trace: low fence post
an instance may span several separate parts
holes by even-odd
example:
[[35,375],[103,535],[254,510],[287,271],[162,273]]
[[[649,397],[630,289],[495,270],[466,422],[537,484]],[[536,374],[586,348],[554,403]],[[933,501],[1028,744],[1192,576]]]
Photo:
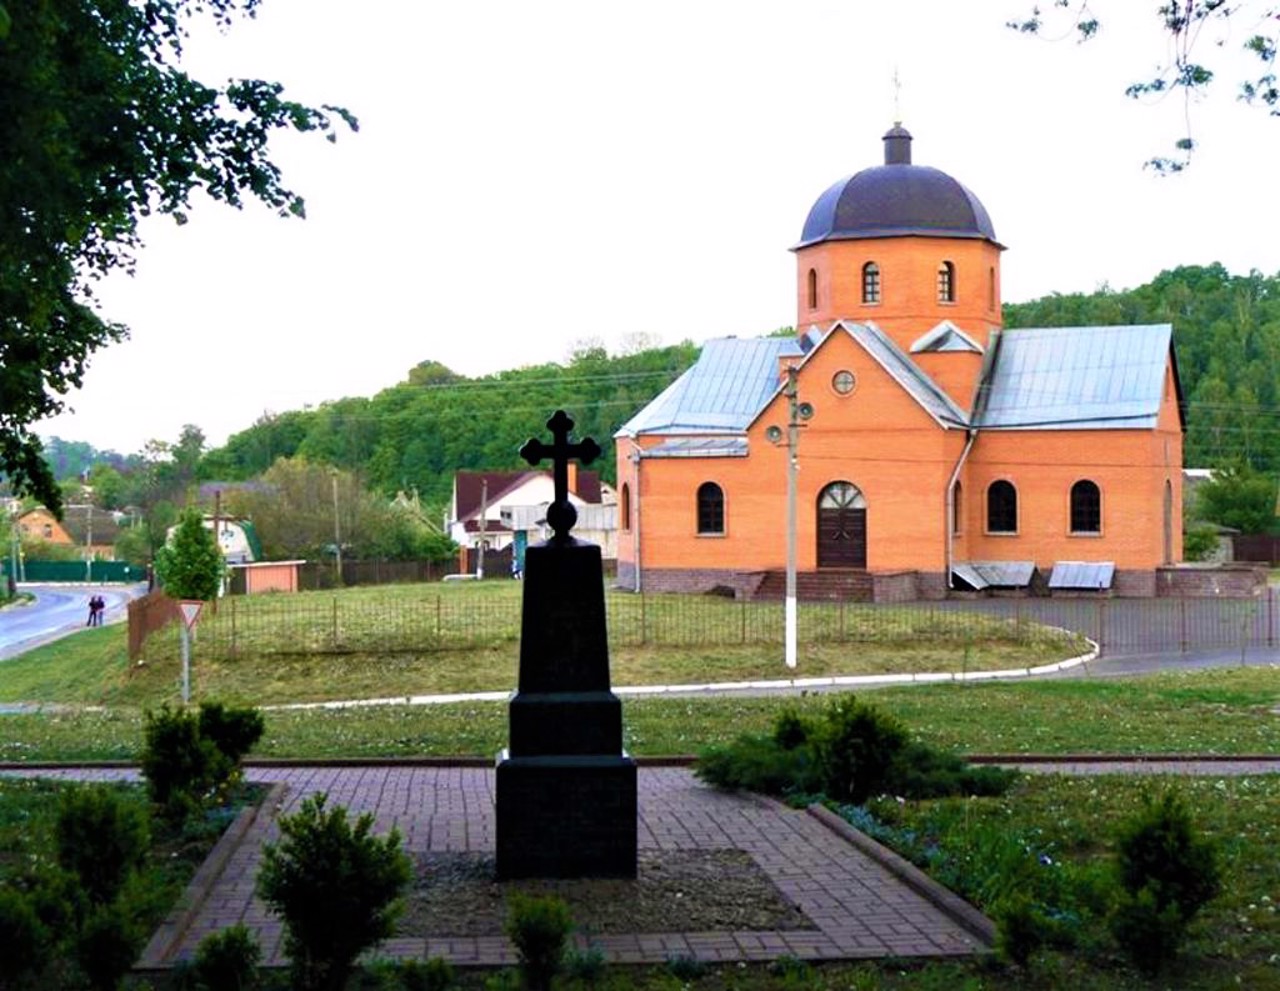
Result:
[[740,643],[745,645],[747,641],[747,617],[746,602],[744,598],[740,604]]
[[640,610],[639,641],[641,646],[647,645],[646,619],[646,607],[647,593],[641,593],[640,600]]
[[331,640],[332,644],[332,649],[336,651],[338,648],[338,603],[337,596],[334,596],[332,602]]
[[237,624],[236,601],[235,597],[230,597],[230,635],[229,656],[234,660],[237,656]]
[[1186,597],[1182,595],[1179,599],[1180,627],[1180,649],[1182,653],[1186,653],[1188,649],[1187,617],[1186,612]]

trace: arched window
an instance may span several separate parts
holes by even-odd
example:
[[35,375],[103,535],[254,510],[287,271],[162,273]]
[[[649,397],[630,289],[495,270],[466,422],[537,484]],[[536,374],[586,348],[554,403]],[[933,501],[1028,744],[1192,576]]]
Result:
[[938,302],[951,303],[955,301],[955,266],[949,261],[945,261],[940,264],[937,275]]
[[811,268],[808,272],[807,279],[807,290],[808,308],[812,310],[817,308],[818,302],[818,296],[817,275],[816,270]]
[[952,533],[957,534],[961,533],[963,529],[963,492],[962,485],[958,480],[954,485],[953,489],[952,504],[951,508],[952,512]]
[[725,530],[724,495],[720,486],[712,482],[705,482],[697,489],[697,533],[702,534],[723,534]]
[[862,303],[867,304],[877,304],[881,302],[881,274],[878,265],[874,262],[867,262],[862,268]]
[[631,501],[629,483],[624,483],[621,488],[619,512],[621,529],[628,532],[631,528]]
[[998,480],[990,484],[987,493],[987,530],[991,533],[1017,533],[1017,493],[1014,485],[1006,480]]
[[1091,480],[1079,480],[1072,486],[1070,494],[1070,529],[1072,533],[1082,533],[1095,534],[1101,532],[1101,504],[1099,487]]

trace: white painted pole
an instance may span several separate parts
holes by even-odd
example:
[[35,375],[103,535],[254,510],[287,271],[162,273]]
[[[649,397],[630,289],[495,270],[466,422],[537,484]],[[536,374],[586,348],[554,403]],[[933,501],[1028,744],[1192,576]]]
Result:
[[785,666],[789,669],[797,668],[797,646],[798,632],[796,560],[797,552],[797,484],[798,462],[797,452],[799,431],[797,393],[797,370],[794,366],[787,369],[788,380],[786,392],[790,406],[787,444],[788,462],[787,487],[787,542],[785,624]]
[[181,635],[182,683],[181,692],[183,705],[189,704],[190,698],[190,631],[184,619]]

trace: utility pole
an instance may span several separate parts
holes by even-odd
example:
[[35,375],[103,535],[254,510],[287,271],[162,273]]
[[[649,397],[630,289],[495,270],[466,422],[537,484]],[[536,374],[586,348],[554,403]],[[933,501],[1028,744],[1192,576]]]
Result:
[[339,517],[338,472],[334,469],[331,476],[334,512],[335,575],[335,585],[340,587],[343,583],[341,539]]
[[482,486],[480,520],[480,533],[477,562],[477,578],[482,580],[484,576],[484,559],[485,543],[487,532],[487,479],[482,479]]
[[[786,370],[786,381],[781,392],[788,400],[788,420],[785,436],[787,456],[785,625],[784,661],[787,668],[797,668],[798,611],[797,598],[797,520],[798,444],[802,421],[810,419],[814,414],[814,408],[810,403],[798,401],[798,368],[790,365]],[[778,446],[784,439],[784,430],[776,425],[769,425],[765,431],[765,439]]]
[[787,395],[789,416],[787,434],[787,518],[785,628],[785,666],[791,670],[797,667],[798,614],[796,580],[797,534],[797,493],[799,422],[798,391],[798,369],[794,366],[787,366],[787,383],[783,394]]
[[86,573],[86,582],[92,583],[92,538],[93,508],[91,503],[86,505],[86,540],[85,551]]

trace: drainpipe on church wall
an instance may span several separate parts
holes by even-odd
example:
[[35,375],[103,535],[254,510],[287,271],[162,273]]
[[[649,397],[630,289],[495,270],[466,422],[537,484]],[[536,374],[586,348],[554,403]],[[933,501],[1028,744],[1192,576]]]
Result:
[[954,496],[955,486],[964,465],[975,442],[978,433],[977,429],[969,429],[965,445],[949,479],[944,498],[944,511],[946,515],[945,572],[944,579],[946,588],[950,590],[952,586],[952,568],[954,552],[955,518]]
[[638,445],[630,459],[634,466],[634,490],[632,494],[630,508],[634,514],[634,518],[627,521],[632,526],[633,540],[633,591],[638,594],[642,591],[641,570],[641,536],[640,531],[642,515],[641,508],[641,465],[643,454]]

